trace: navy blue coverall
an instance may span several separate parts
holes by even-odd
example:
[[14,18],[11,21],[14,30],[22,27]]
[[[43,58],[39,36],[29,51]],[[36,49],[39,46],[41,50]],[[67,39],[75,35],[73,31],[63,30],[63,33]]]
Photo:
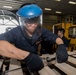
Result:
[[16,47],[21,49],[27,51],[34,53],[37,53],[37,49],[38,45],[35,43],[38,42],[43,39],[47,41],[54,42],[55,42],[56,38],[57,38],[59,37],[48,30],[44,28],[42,28],[42,35],[38,38],[32,40],[32,37],[30,40],[28,37],[24,36],[20,26],[18,26],[14,28],[9,31],[6,32],[2,34],[0,34],[0,40],[5,40],[9,42],[14,44]]

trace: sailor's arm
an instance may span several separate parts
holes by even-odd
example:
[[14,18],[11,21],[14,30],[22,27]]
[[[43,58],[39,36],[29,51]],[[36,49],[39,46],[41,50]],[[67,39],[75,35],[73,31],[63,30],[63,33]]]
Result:
[[21,60],[28,56],[29,54],[29,52],[25,51],[22,50],[16,47],[10,43],[6,41],[2,40],[0,40],[0,55],[11,58],[13,58]]

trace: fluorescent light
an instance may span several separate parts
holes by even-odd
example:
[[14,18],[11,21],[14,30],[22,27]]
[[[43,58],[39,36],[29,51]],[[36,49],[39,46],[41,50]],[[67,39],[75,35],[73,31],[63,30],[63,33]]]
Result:
[[11,0],[5,0],[8,1],[13,1]]
[[12,7],[10,6],[3,6],[4,8],[8,8],[12,9]]
[[46,10],[50,11],[52,9],[48,8],[43,9]]
[[57,1],[62,1],[60,0],[54,0]]
[[56,12],[56,13],[61,14],[63,12],[57,11]]
[[72,4],[76,4],[76,2],[70,1],[67,3]]

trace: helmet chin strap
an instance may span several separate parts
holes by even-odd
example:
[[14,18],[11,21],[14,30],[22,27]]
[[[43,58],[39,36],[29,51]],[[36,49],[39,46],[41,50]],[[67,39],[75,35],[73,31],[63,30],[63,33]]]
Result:
[[33,34],[28,32],[27,30],[26,32],[30,38],[31,36],[32,38]]
[[31,37],[34,36],[32,34],[28,34],[30,38]]

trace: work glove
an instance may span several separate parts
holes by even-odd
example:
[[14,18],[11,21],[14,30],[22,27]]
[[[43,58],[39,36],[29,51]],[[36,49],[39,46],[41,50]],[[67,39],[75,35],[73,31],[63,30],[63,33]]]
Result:
[[21,61],[25,62],[26,65],[28,69],[32,72],[37,72],[43,68],[44,66],[44,65],[41,59],[38,55],[31,53],[26,57],[26,58]]
[[58,63],[62,63],[67,61],[68,59],[68,54],[66,48],[64,44],[60,44],[60,46],[59,44],[56,52],[56,58]]

